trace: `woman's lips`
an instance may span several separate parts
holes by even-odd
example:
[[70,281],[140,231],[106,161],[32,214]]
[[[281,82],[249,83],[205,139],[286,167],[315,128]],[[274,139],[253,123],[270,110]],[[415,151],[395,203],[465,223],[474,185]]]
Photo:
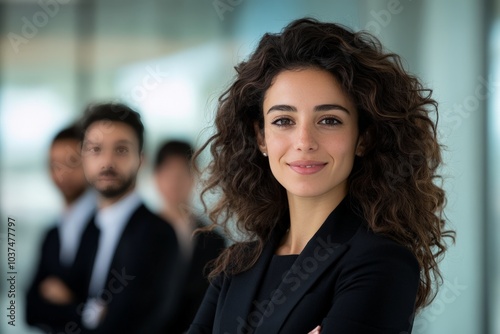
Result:
[[304,175],[308,175],[316,173],[323,169],[326,165],[328,163],[316,161],[295,161],[287,164],[291,167],[291,169],[300,174]]

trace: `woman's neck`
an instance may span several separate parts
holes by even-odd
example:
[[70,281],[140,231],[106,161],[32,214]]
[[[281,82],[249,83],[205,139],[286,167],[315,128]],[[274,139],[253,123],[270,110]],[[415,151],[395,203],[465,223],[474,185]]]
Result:
[[309,241],[319,229],[329,215],[338,205],[346,195],[343,191],[316,197],[298,197],[288,193],[288,199],[290,215],[290,228],[283,240],[277,251],[277,255],[300,254]]

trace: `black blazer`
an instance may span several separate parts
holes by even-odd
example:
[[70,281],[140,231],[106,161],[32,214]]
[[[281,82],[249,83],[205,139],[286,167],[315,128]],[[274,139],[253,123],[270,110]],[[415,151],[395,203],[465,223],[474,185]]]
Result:
[[102,297],[108,306],[103,322],[94,330],[87,330],[83,329],[82,333],[97,333],[101,334],[116,333],[161,333],[168,322],[172,320],[174,309],[174,291],[177,287],[179,270],[179,249],[175,233],[170,225],[145,207],[141,205],[132,215],[124,230],[116,248],[105,285],[105,291]]
[[[180,288],[180,295],[176,307],[175,323],[166,330],[165,333],[172,334],[176,334],[185,333],[193,320],[209,286],[209,282],[207,278],[208,270],[207,266],[209,262],[216,259],[225,247],[225,242],[222,236],[214,231],[208,232],[201,232],[194,235],[193,239],[194,247],[192,255],[188,263]],[[201,222],[197,220],[197,228],[204,226]]]
[[81,325],[82,312],[88,297],[88,290],[98,243],[99,232],[93,220],[89,223],[82,236],[81,244],[70,272],[64,272],[60,275],[72,290],[77,292],[75,302],[63,306],[51,304],[39,296],[37,288],[42,279],[51,274],[60,273],[61,269],[53,262],[54,254],[58,254],[59,244],[56,231],[50,231],[44,243],[41,262],[33,284],[28,294],[27,317],[28,323],[35,325],[47,332],[69,332],[109,334],[116,333],[161,333],[172,324],[175,307],[174,290],[178,288],[179,270],[179,250],[175,233],[169,224],[141,205],[132,215],[124,229],[116,248],[105,284],[105,290],[101,297],[105,300],[107,310],[103,321],[95,330],[88,330]]
[[257,262],[250,270],[231,277],[220,275],[211,285],[188,333],[254,333],[258,334],[291,333],[306,334],[318,325],[322,327],[321,333],[372,333],[411,333],[416,294],[419,283],[419,267],[416,259],[410,251],[393,241],[370,231],[364,221],[351,210],[350,197],[346,197],[328,217],[322,226],[308,243],[273,294],[266,300],[254,300],[269,262],[284,234],[284,229],[276,229]]
[[[81,274],[81,269],[76,258],[72,265],[68,267],[63,266],[59,261],[60,249],[60,240],[58,231],[58,227],[53,227],[47,233],[43,241],[37,270],[26,297],[26,320],[28,324],[38,327],[48,333],[53,333],[64,332],[66,324],[71,323],[79,324],[80,318],[77,312],[77,307],[80,303],[85,302],[88,290],[88,285],[83,282],[84,277]],[[49,276],[55,276],[64,282],[70,289],[73,293],[75,299],[73,303],[66,305],[53,304],[42,297],[39,291],[41,282]],[[89,223],[84,232],[88,234],[93,224]],[[81,253],[82,243],[77,253]]]

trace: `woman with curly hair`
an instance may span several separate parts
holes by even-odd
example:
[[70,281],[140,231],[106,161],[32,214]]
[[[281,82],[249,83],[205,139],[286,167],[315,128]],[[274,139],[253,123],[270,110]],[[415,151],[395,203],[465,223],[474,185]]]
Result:
[[443,215],[445,192],[434,182],[440,180],[437,172],[441,159],[435,124],[429,113],[437,111],[437,104],[416,78],[405,71],[398,56],[385,52],[377,39],[363,32],[355,33],[339,25],[301,18],[291,23],[280,34],[265,34],[250,58],[236,67],[238,77],[220,99],[215,121],[216,132],[201,149],[209,147],[213,158],[203,194],[219,192],[220,196],[210,212],[211,220],[237,241],[218,258],[211,273],[212,283],[188,333],[411,333],[414,314],[432,300],[441,277],[437,264],[447,247],[444,237],[454,238],[454,232],[446,230]]

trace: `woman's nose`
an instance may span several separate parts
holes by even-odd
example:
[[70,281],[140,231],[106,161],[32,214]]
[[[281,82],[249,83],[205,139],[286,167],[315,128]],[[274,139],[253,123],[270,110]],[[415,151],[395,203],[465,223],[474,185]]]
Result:
[[316,150],[318,146],[315,136],[314,130],[311,125],[304,124],[297,127],[297,134],[296,132],[297,137],[295,141],[295,149],[302,151],[309,151]]

